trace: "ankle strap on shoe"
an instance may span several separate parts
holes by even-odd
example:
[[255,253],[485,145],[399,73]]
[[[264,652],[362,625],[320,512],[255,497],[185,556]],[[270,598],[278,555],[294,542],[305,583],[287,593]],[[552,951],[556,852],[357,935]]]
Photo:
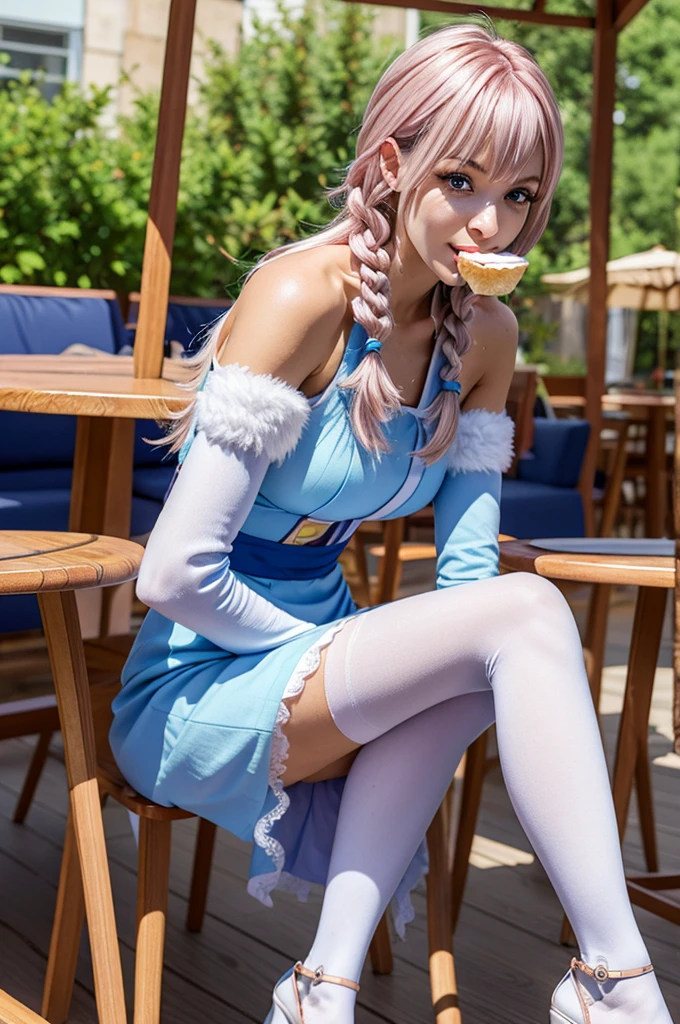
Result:
[[608,968],[603,964],[597,964],[594,968],[582,961],[576,958],[572,958],[570,966],[572,970],[578,970],[593,978],[600,983],[610,980],[638,977],[648,973],[654,970],[652,963],[642,967],[625,970],[613,970]]
[[325,974],[323,965],[313,970],[306,968],[301,962],[297,962],[294,966],[294,971],[295,975],[303,976],[312,980],[312,985],[316,985],[324,982],[344,986],[359,992],[361,986],[354,981],[337,976],[329,975]]

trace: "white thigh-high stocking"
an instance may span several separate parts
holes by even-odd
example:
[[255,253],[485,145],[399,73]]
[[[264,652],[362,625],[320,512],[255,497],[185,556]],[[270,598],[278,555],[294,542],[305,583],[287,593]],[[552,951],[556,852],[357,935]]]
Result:
[[[335,723],[348,738],[365,745],[351,769],[343,795],[322,914],[307,966],[357,980],[371,936],[445,791],[465,746],[489,723],[493,698],[501,763],[507,788],[518,818],[550,878],[577,934],[582,959],[591,964],[604,958],[611,969],[628,969],[649,963],[627,896],[608,775],[585,671],[579,635],[567,603],[554,585],[529,574],[514,574],[416,596],[368,611],[338,634],[328,651],[325,680],[326,694]],[[653,973],[639,978],[607,983],[607,998],[591,1007],[592,1024],[635,1020],[637,1024],[669,1024],[670,1020]],[[351,1022],[354,993],[333,985],[318,985],[305,1000],[307,1024],[322,1020],[322,1001],[338,1024]]]

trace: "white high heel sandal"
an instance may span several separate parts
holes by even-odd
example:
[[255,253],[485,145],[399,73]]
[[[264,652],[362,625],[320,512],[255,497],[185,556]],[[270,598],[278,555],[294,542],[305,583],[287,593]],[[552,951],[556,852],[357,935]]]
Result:
[[593,967],[576,958],[572,958],[569,971],[555,989],[551,1000],[550,1013],[550,1024],[591,1024],[589,1005],[593,1005],[593,999],[580,980],[577,972],[582,972],[599,983],[617,979],[637,977],[654,971],[652,964],[630,970],[611,970],[602,962]]
[[[288,1024],[304,1024],[302,1005],[296,979],[301,976],[310,979],[312,987],[323,982],[340,985],[350,988],[357,992],[361,989],[358,983],[341,977],[325,974],[323,965],[314,970],[307,969],[301,962],[297,962],[292,968],[287,971],[277,983],[274,989],[272,1006],[264,1024],[272,1024],[276,1010],[281,1012],[277,1015]],[[291,982],[286,985],[287,980]]]

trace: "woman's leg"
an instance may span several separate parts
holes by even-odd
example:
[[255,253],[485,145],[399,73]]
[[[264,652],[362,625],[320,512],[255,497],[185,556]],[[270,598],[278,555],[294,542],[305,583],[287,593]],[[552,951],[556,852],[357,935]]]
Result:
[[[380,916],[445,789],[443,778],[454,771],[460,752],[451,738],[458,699],[467,695],[493,694],[501,762],[512,803],[576,930],[583,958],[591,963],[603,956],[614,970],[646,964],[647,954],[627,898],[609,781],[584,667],[579,636],[569,608],[556,587],[539,578],[519,573],[415,597],[366,612],[339,634],[328,651],[323,684],[328,710],[334,721],[326,730],[337,742],[333,759],[349,751],[339,741],[365,746],[351,768],[342,803],[328,889],[317,936],[307,964],[319,957],[328,973],[342,974],[337,965],[363,954]],[[625,1011],[615,1019],[664,1024],[669,1021],[653,975],[615,983],[606,1010],[620,1002]],[[293,707],[288,731],[293,758],[305,743],[306,711],[320,697],[318,673],[304,701]],[[359,901],[354,894],[367,885],[372,888],[371,913],[351,915]],[[343,1001],[345,991],[329,985],[317,988],[316,999]],[[416,781],[408,799],[396,799],[395,778],[403,784],[412,775]],[[434,709],[411,738],[407,728],[428,709]],[[335,923],[342,918],[343,939]]]

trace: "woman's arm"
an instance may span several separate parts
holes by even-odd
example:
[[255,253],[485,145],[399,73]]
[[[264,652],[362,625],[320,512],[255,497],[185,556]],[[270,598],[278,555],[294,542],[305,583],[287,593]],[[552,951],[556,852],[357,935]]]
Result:
[[[222,359],[224,364],[212,370],[196,401],[196,435],[150,537],[138,580],[137,593],[143,602],[229,651],[244,653],[278,645],[310,628],[311,623],[295,618],[255,592],[231,571],[229,557],[234,541],[252,507],[270,463],[282,461],[297,444],[309,414],[306,398],[297,388],[318,363],[320,350],[329,345],[333,321],[341,324],[345,311],[345,299],[311,275],[301,287],[291,259],[287,267],[262,268],[244,290]],[[239,364],[246,352],[257,373]],[[263,277],[257,288],[252,287],[261,273]]]
[[496,575],[498,571],[498,540],[502,473],[512,462],[514,427],[504,408],[514,369],[517,345],[517,323],[511,311],[496,300],[484,305],[473,322],[474,356],[479,374],[478,382],[468,395],[461,413],[457,435],[449,453],[449,467],[441,487],[434,500],[435,538],[437,553],[437,587],[442,588]]

